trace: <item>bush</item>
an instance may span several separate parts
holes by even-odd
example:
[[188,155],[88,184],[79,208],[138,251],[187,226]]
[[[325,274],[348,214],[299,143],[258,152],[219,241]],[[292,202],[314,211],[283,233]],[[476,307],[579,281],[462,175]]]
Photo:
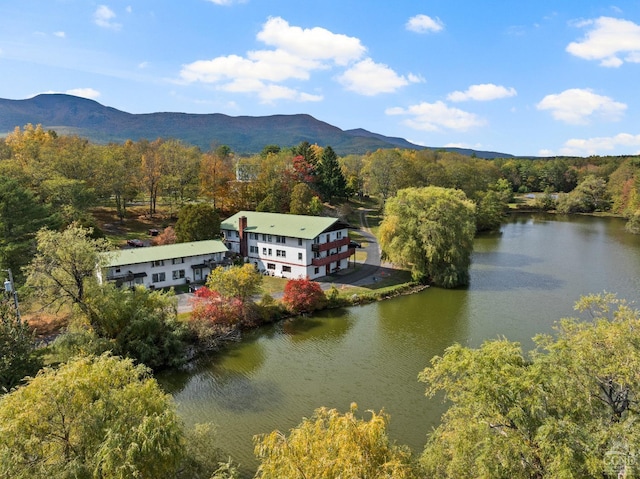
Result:
[[308,313],[320,309],[325,306],[327,300],[323,290],[318,283],[305,279],[291,279],[286,284],[284,290],[283,302],[289,311],[295,314]]

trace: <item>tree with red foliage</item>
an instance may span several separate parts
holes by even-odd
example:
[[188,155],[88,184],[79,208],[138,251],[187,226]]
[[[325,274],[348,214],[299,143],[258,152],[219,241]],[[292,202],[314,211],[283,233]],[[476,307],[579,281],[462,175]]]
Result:
[[203,286],[196,291],[192,300],[192,311],[191,316],[194,321],[205,321],[214,325],[227,326],[232,326],[240,322],[243,317],[243,304],[241,300],[237,298],[223,298],[220,293]]
[[324,292],[318,283],[305,279],[291,279],[286,284],[284,290],[283,302],[289,311],[293,313],[298,314],[314,311],[323,307],[326,301],[326,297]]

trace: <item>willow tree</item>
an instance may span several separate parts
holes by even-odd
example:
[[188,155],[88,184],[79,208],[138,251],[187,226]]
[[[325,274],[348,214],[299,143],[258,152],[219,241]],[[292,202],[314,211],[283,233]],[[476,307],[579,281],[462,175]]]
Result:
[[360,419],[355,415],[357,405],[353,404],[349,412],[341,414],[335,409],[320,408],[315,411],[312,417],[306,418],[286,436],[278,431],[255,437],[255,453],[261,461],[255,478],[261,479],[279,479],[332,478],[355,479],[363,478],[378,479],[411,479],[420,477],[411,459],[411,454],[407,448],[395,445],[389,440],[386,431],[388,418],[385,414],[372,412],[370,420]]
[[438,286],[450,288],[469,284],[469,269],[475,231],[475,206],[462,191],[438,187],[400,189],[396,196],[387,200],[383,220],[380,226],[380,243],[385,257],[398,265],[410,268],[414,281],[430,282]]
[[428,396],[443,395],[450,405],[442,419],[442,423],[430,436],[421,459],[427,478],[480,478],[507,477],[515,479],[574,478],[598,477],[603,478],[639,477],[640,469],[637,453],[640,448],[638,398],[640,394],[640,351],[640,313],[611,294],[587,296],[577,303],[576,309],[590,313],[587,321],[572,318],[559,321],[556,335],[535,337],[538,348],[530,354],[524,354],[519,344],[502,339],[485,342],[478,350],[456,345],[449,347],[442,356],[433,358],[430,366],[419,375],[426,384]]
[[0,477],[25,478],[55,478],[72,477],[81,478],[170,477],[175,475],[184,453],[184,437],[181,424],[170,396],[165,394],[143,366],[134,366],[131,360],[124,360],[105,355],[100,357],[81,357],[56,369],[44,369],[26,385],[4,396],[0,404]]

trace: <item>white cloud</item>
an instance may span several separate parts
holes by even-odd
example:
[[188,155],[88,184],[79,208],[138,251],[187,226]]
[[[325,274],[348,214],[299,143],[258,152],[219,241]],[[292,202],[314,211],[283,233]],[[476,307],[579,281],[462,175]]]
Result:
[[390,93],[412,82],[418,82],[422,80],[414,75],[410,75],[408,79],[398,74],[386,65],[377,63],[368,58],[357,63],[338,77],[338,81],[348,90],[353,91],[362,95],[371,96],[383,93]]
[[180,72],[180,80],[185,83],[201,82],[215,85],[218,89],[230,92],[257,94],[262,101],[269,102],[280,100],[305,101],[318,101],[322,99],[322,95],[306,93],[283,83],[294,81],[308,81],[314,72],[342,67],[347,69],[335,78],[348,90],[369,96],[395,91],[402,86],[425,81],[421,76],[413,74],[402,76],[386,65],[375,63],[371,58],[361,59],[367,51],[358,38],[336,33],[319,27],[305,29],[291,25],[279,16],[267,19],[256,39],[273,48],[249,51],[243,56],[235,54],[217,57],[209,60],[199,60],[183,66]]
[[63,31],[57,31],[53,33],[53,35],[60,38],[64,38],[66,37],[66,33]]
[[608,121],[618,121],[628,106],[626,104],[617,102],[606,96],[599,95],[594,93],[589,89],[570,89],[558,94],[547,95],[535,106],[540,110],[550,110],[553,117],[557,120],[572,124],[587,124],[590,118],[594,116],[600,117]]
[[333,33],[323,28],[317,27],[309,29],[304,29],[294,26],[290,26],[288,22],[279,17],[268,18],[261,32],[258,33],[257,38],[266,44],[283,50],[304,59],[321,60],[331,60],[340,65],[345,65],[349,62],[361,58],[366,51],[359,39],[345,35]]
[[456,108],[450,108],[444,103],[440,101],[433,103],[428,103],[424,102],[405,109],[400,107],[392,108],[387,109],[385,113],[389,115],[404,115],[410,117],[403,123],[417,130],[432,131],[441,131],[445,129],[461,131],[465,131],[471,128],[481,126],[485,124],[484,120],[476,115]]
[[49,94],[57,94],[62,93],[75,96],[91,99],[95,99],[101,96],[100,92],[92,88],[78,88],[74,89],[70,89],[63,92],[50,90],[40,93]]
[[[586,139],[571,139],[566,142],[563,147],[559,150],[558,154],[568,156],[579,156],[602,155],[609,154],[618,148],[624,148],[630,154],[640,154],[640,134],[636,135],[625,133],[621,133],[612,137],[598,137]],[[542,150],[547,154],[544,156],[551,156],[550,150]]]
[[434,19],[424,14],[420,14],[410,18],[407,22],[405,26],[407,30],[419,33],[436,32],[441,31],[444,27],[443,22],[438,18]]
[[130,14],[134,11],[133,10],[132,6],[128,5],[125,9],[126,12]]
[[95,99],[101,96],[100,92],[92,88],[77,88],[75,89],[71,89],[66,91],[65,93],[71,95],[82,97],[90,99]]
[[483,101],[489,101],[504,98],[516,96],[518,92],[513,88],[509,88],[493,84],[478,84],[476,85],[472,85],[465,91],[455,91],[449,94],[447,98],[451,101],[458,102],[470,100]]
[[112,29],[116,30],[120,29],[122,25],[118,23],[114,22],[116,15],[108,6],[104,5],[99,5],[94,14],[94,22],[100,27]]
[[627,20],[618,19],[610,17],[601,17],[594,20],[590,20],[578,23],[577,27],[591,27],[582,41],[572,42],[566,47],[566,51],[573,55],[589,60],[599,60],[601,66],[610,67],[620,67],[625,61],[635,63],[640,62],[640,25]]

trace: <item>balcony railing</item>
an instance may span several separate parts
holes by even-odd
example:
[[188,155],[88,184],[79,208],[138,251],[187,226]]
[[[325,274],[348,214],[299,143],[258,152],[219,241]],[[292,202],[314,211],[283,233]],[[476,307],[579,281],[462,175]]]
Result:
[[311,264],[314,266],[324,266],[331,263],[339,261],[343,259],[348,258],[352,255],[355,254],[355,250],[349,249],[346,251],[320,258],[313,258]]
[[332,249],[338,248],[344,245],[348,245],[350,241],[349,236],[333,241],[325,243],[312,244],[312,252],[321,252],[326,251]]

